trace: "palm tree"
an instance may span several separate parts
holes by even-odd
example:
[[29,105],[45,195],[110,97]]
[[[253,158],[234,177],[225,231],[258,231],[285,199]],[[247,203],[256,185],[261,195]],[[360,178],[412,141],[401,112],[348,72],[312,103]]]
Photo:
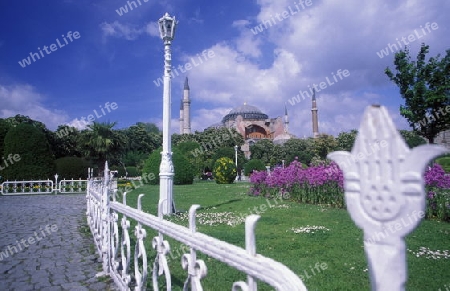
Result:
[[118,158],[122,153],[125,143],[125,137],[118,132],[113,130],[113,127],[118,123],[114,122],[104,122],[106,123],[93,122],[93,124],[88,125],[86,130],[81,132],[80,141],[80,147],[84,156],[92,161],[97,165],[99,169],[103,169],[104,163],[108,160],[110,161]]

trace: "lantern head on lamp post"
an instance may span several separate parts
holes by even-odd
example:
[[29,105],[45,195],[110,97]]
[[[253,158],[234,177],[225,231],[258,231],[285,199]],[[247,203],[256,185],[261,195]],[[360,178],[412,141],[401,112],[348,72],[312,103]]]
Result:
[[175,28],[177,23],[175,19],[175,17],[171,17],[167,12],[163,17],[159,19],[159,29],[161,38],[166,42],[170,42],[173,40],[175,32]]

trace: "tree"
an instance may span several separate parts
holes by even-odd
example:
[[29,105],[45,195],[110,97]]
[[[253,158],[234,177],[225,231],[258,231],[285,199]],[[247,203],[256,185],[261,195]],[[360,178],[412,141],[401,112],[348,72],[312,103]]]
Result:
[[423,144],[426,144],[426,140],[422,137],[420,136],[416,133],[412,131],[403,130],[399,130],[399,132],[405,141],[407,145],[411,148],[413,148]]
[[342,151],[346,151],[350,152],[352,149],[355,142],[356,137],[358,133],[358,131],[354,129],[349,132],[343,132],[339,133],[337,139],[336,137],[337,144],[337,148],[336,150]]
[[431,57],[427,62],[425,61],[426,55],[429,51],[429,45],[422,44],[421,48],[417,56],[417,61],[411,61],[408,47],[396,53],[394,63],[396,71],[395,75],[388,66],[385,70],[385,74],[399,87],[402,98],[405,99],[405,105],[400,105],[400,114],[407,119],[414,132],[426,138],[430,143],[434,143],[434,138],[441,132],[450,128],[450,89],[450,49],[446,51],[445,57],[441,58],[439,53],[436,58]]
[[152,133],[157,135],[161,133],[158,127],[153,123],[138,122],[137,121],[136,126],[144,128],[147,133]]
[[145,153],[136,151],[127,151],[123,156],[121,160],[120,167],[129,166],[133,166],[139,168],[137,169],[142,169],[144,161],[148,157],[149,153]]
[[21,124],[27,124],[31,125],[36,128],[40,129],[44,134],[50,146],[52,153],[55,155],[58,151],[57,147],[58,147],[57,137],[55,133],[46,128],[45,124],[41,122],[34,120],[27,116],[26,116],[18,114],[16,116],[7,118],[3,120],[11,127],[14,127]]
[[88,162],[82,158],[78,157],[65,157],[55,160],[56,168],[56,172],[58,175],[60,180],[63,179],[86,179],[88,174],[87,169],[91,166]]
[[78,147],[78,141],[80,137],[80,132],[75,127],[71,127],[66,125],[59,125],[54,135],[54,144],[53,148],[56,159],[67,157],[81,157],[82,155]]
[[21,159],[13,164],[8,165],[4,170],[0,172],[0,175],[9,180],[23,180],[50,179],[55,173],[55,169],[54,158],[50,146],[42,129],[36,127],[31,124],[27,124],[23,123],[11,128],[5,136],[4,145],[4,155],[18,155]]
[[176,146],[177,145],[180,143],[189,142],[197,142],[201,139],[199,138],[202,133],[197,131],[193,134],[179,134],[175,133],[171,135],[171,141],[172,145]]
[[321,134],[316,138],[314,139],[313,148],[314,155],[319,157],[320,159],[325,160],[328,154],[329,153],[336,150],[338,145],[337,141],[336,140],[333,136],[325,134]]
[[7,133],[11,126],[3,119],[0,119],[0,157],[3,157],[4,147],[4,140]]
[[124,149],[126,142],[124,135],[112,129],[116,124],[115,122],[111,123],[110,122],[102,123],[95,122],[87,126],[87,129],[81,132],[80,141],[80,147],[83,154],[87,159],[95,163],[99,169],[103,169],[104,164],[107,160],[112,164],[118,161]]
[[210,159],[214,156],[215,152],[221,148],[227,147],[232,148],[236,145],[240,146],[244,144],[244,140],[241,135],[233,128],[227,128],[224,127],[220,128],[208,128],[202,132],[194,134],[194,137],[199,144],[205,149],[204,154],[205,160]]
[[244,169],[244,175],[249,176],[255,170],[260,171],[264,171],[266,170],[264,162],[258,159],[251,159],[245,164]]
[[251,158],[260,160],[266,165],[270,164],[273,156],[275,146],[273,142],[271,140],[267,139],[263,139],[250,146]]
[[[219,154],[216,154],[224,149],[222,148],[227,148],[230,154],[228,156],[234,160],[234,146],[237,145],[239,146],[244,144],[244,141],[241,135],[233,128],[221,128],[208,128],[201,132],[196,131],[194,134],[172,134],[172,144],[175,146],[181,146],[181,149],[189,160],[201,160],[200,171],[206,169],[204,168],[212,169],[215,158],[213,158]],[[238,164],[242,164],[245,158],[243,152],[239,150],[238,153]],[[198,165],[198,163],[194,161],[194,165]],[[218,158],[222,157],[224,155],[219,155]]]
[[202,154],[199,152],[200,144],[196,142],[190,141],[186,141],[184,142],[179,142],[176,146],[181,153],[189,160],[190,164],[194,167],[194,171],[195,175],[200,175],[203,171],[205,166],[205,162],[206,162]]
[[313,150],[313,138],[307,139],[291,139],[285,142],[283,146],[285,154],[286,165],[290,163],[296,159],[303,164],[309,165],[314,155]]
[[[212,157],[212,162],[211,167],[213,167],[216,161],[221,158],[224,157],[226,157],[232,160],[234,164],[235,160],[235,151],[234,147],[221,147],[215,151],[213,156]],[[238,162],[242,162],[242,160],[239,161],[239,154],[241,154],[241,159],[243,156],[243,155],[242,151],[238,150]]]
[[[172,160],[174,168],[174,179],[173,181],[174,185],[192,184],[193,182],[194,174],[192,170],[192,166],[187,159],[175,146],[172,150]],[[159,184],[159,169],[161,162],[161,155],[162,147],[152,152],[145,162],[143,170],[143,177],[147,177],[147,179],[143,179],[144,183],[148,183],[154,185]]]
[[37,128],[42,130],[44,133],[48,130],[45,125],[44,123],[37,121],[31,119],[30,117],[18,114],[16,116],[7,118],[4,120],[12,127],[14,127],[20,124],[28,124],[32,125]]
[[139,122],[137,124],[129,127],[124,132],[127,138],[127,142],[126,151],[134,151],[142,153],[149,154],[155,149],[161,146],[162,141],[159,137],[159,132],[155,132],[154,129],[149,131],[149,126],[154,124],[147,124]]

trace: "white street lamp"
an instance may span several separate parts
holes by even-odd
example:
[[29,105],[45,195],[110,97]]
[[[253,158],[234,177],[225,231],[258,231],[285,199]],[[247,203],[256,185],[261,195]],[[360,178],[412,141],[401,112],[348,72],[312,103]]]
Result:
[[163,95],[163,150],[161,153],[162,157],[160,167],[160,202],[163,201],[162,214],[164,215],[171,214],[175,212],[173,197],[173,185],[174,169],[172,160],[170,128],[171,110],[171,53],[170,46],[174,37],[175,29],[177,23],[175,18],[166,13],[159,21],[160,36],[164,42],[164,74],[163,78],[164,82]]

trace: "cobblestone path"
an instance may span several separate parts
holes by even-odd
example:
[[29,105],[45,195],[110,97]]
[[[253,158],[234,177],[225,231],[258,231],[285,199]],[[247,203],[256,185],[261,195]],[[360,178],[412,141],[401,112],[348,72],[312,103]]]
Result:
[[0,196],[0,290],[17,290],[21,291],[30,290],[117,290],[110,277],[96,278],[95,275],[101,271],[101,265],[95,252],[92,237],[85,222],[85,214],[86,208],[85,195],[78,194],[76,195],[47,195],[25,196]]

